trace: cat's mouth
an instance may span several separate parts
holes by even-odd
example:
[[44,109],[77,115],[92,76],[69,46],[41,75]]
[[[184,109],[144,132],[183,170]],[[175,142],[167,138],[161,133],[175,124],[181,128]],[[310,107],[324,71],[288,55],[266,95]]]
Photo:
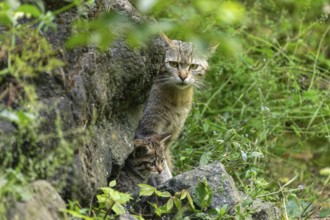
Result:
[[183,81],[182,82],[176,83],[176,87],[180,89],[184,89],[189,87],[192,85],[190,83]]

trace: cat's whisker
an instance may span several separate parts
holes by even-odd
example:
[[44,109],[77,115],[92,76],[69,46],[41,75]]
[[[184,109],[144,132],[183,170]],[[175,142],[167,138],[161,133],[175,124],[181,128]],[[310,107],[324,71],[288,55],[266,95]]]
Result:
[[171,83],[171,81],[167,81],[169,80],[162,82],[161,83],[157,83],[157,86],[159,89],[162,88],[167,85]]
[[161,83],[165,82],[170,81],[170,78],[168,77],[164,78],[166,77],[162,78],[158,78],[156,79],[156,83]]
[[156,86],[159,88],[163,88],[164,86],[169,85],[175,83],[175,81],[176,77],[172,76],[160,76],[162,77],[158,77],[155,82],[156,82]]
[[194,85],[197,89],[206,90],[208,88],[207,83],[206,83],[202,81],[195,81]]
[[175,77],[171,76],[163,76],[161,77],[157,77],[155,81],[156,83],[160,82],[161,83],[165,81],[170,81]]

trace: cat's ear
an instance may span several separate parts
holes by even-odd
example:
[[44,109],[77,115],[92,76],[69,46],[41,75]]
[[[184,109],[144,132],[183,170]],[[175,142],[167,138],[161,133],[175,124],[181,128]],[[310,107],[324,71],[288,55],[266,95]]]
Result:
[[167,134],[162,134],[160,137],[160,142],[159,140],[160,144],[164,144],[171,136],[171,134],[169,134],[165,133]]
[[162,38],[171,48],[175,48],[176,46],[171,39],[170,39],[162,32],[160,32],[160,34]]
[[213,55],[216,51],[220,44],[221,43],[218,43],[214,45],[209,47],[208,50],[209,57]]

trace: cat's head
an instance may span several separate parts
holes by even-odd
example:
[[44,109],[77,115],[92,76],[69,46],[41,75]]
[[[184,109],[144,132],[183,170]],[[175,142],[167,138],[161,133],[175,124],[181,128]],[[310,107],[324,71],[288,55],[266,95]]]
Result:
[[165,160],[165,142],[172,136],[168,134],[157,135],[159,134],[155,134],[150,136],[133,140],[134,145],[134,149],[132,153],[133,160],[135,164],[135,168],[145,175],[150,174],[150,172],[156,172],[161,173],[163,170],[163,164]]
[[167,45],[165,54],[164,65],[160,74],[158,78],[158,84],[163,85],[171,85],[177,87],[175,88],[184,89],[192,86],[199,87],[203,86],[202,82],[204,78],[206,72],[208,68],[207,58],[197,51],[192,43],[169,39],[164,33],[162,36]]

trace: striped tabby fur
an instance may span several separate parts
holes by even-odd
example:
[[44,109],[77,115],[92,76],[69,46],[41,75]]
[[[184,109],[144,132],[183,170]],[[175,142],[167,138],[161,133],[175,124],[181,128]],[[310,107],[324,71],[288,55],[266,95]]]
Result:
[[157,173],[161,173],[163,170],[163,164],[165,161],[165,141],[171,137],[167,134],[162,135],[152,135],[147,137],[136,139],[134,141],[134,149],[125,162],[125,166],[119,171],[119,175],[116,181],[117,182],[116,189],[125,192],[137,192],[138,188],[137,184],[142,183],[146,183],[152,174]]
[[208,66],[206,58],[196,53],[194,46],[190,43],[168,39],[164,34],[163,38],[167,42],[167,46],[164,63],[160,70],[158,75],[155,80],[151,90],[145,107],[143,116],[139,124],[135,134],[135,138],[142,138],[154,134],[161,134],[166,133],[171,134],[171,138],[165,142],[166,158],[165,171],[158,175],[157,185],[159,185],[171,178],[172,176],[169,166],[171,166],[171,155],[169,145],[178,138],[187,117],[191,109],[192,104],[193,92],[194,87],[198,88],[203,87],[203,79]]

